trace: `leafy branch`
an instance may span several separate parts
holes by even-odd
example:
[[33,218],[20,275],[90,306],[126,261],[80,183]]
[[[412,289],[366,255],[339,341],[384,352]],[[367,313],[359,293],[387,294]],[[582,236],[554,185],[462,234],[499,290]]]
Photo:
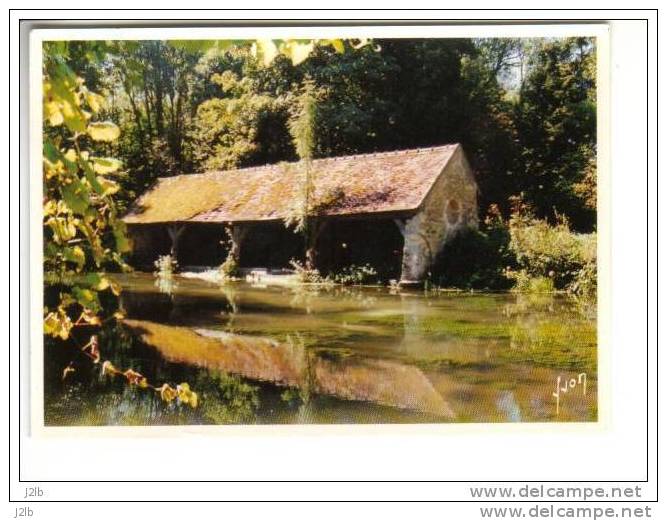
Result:
[[45,279],[59,286],[58,303],[44,308],[44,333],[66,340],[75,326],[99,324],[104,318],[99,293],[110,292],[117,297],[121,291],[119,285],[105,273],[105,268],[115,266],[121,269],[128,269],[121,256],[129,250],[130,245],[125,232],[125,226],[118,216],[113,198],[120,186],[111,178],[123,166],[117,159],[95,155],[95,145],[113,142],[121,134],[119,129],[113,122],[92,120],[103,112],[105,105],[104,97],[87,89],[84,81],[65,63],[64,47],[45,45],[45,57],[43,67],[43,118],[44,130],[43,153],[43,180],[44,184],[43,217],[45,241],[44,257]]

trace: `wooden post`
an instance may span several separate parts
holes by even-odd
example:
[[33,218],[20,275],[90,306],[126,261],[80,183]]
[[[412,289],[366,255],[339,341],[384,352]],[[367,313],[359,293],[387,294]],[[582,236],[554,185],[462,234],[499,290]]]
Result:
[[305,265],[306,269],[311,270],[316,269],[316,264],[317,250],[316,248],[317,242],[322,232],[328,224],[328,221],[313,221],[311,224],[312,229],[309,231],[309,235],[306,239],[308,243],[306,248],[305,257]]
[[178,261],[178,244],[181,237],[186,227],[186,224],[172,224],[167,227],[167,231],[172,243],[171,246],[170,254],[173,260]]
[[240,261],[241,244],[248,231],[247,227],[236,224],[232,224],[225,228],[230,241],[230,249],[227,257],[233,258],[238,265]]

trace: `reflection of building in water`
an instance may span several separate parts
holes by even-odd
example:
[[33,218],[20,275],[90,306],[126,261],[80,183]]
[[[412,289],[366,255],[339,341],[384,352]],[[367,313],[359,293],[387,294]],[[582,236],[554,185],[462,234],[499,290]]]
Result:
[[304,348],[303,344],[296,341],[281,343],[266,338],[238,335],[216,330],[180,327],[160,324],[144,320],[125,320],[126,324],[147,344],[157,349],[164,358],[172,362],[185,363],[220,370],[255,380],[269,382],[280,386],[293,387],[317,394],[334,396],[341,399],[372,402],[377,404],[422,412],[440,417],[453,419],[456,415],[419,368],[394,361],[332,355],[322,356]]
[[126,310],[128,315],[138,319],[146,320],[167,321],[173,323],[188,323],[193,321],[197,322],[206,317],[214,317],[227,316],[230,323],[238,309],[239,303],[239,297],[233,287],[221,286],[218,293],[212,293],[207,296],[199,295],[189,295],[187,291],[181,292],[177,291],[172,294],[168,294],[160,292],[126,291],[122,292],[120,298],[120,306]]
[[418,344],[423,337],[423,331],[421,327],[421,319],[422,315],[419,310],[424,306],[419,300],[412,295],[401,294],[400,299],[403,316],[404,345],[409,349],[409,347]]
[[522,421],[521,410],[512,391],[501,391],[497,400],[497,406],[499,411],[505,415],[508,422],[518,422]]

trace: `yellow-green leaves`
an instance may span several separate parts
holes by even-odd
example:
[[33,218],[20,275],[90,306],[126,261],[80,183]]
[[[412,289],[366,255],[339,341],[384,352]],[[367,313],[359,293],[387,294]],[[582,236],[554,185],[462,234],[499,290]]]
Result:
[[196,408],[198,404],[198,394],[190,390],[189,384],[185,383],[181,383],[176,389],[178,398],[181,403],[188,404],[193,408]]
[[176,400],[182,404],[188,405],[193,408],[198,407],[198,394],[191,390],[188,383],[181,383],[174,388],[166,382],[158,387],[151,385],[143,374],[131,368],[123,371],[115,367],[112,362],[107,360],[102,365],[101,376],[123,376],[127,381],[129,385],[137,386],[142,389],[152,389],[159,394],[162,401],[170,403]]
[[[285,39],[281,40],[259,39],[252,44],[251,51],[254,56],[261,60],[265,66],[269,66],[278,55],[282,55],[287,57],[291,60],[293,65],[298,65],[307,59],[312,53],[317,45],[324,46],[331,46],[339,53],[345,53],[345,47],[343,39]],[[362,40],[363,44],[357,44],[362,46],[366,44],[366,40]]]
[[77,322],[83,322],[89,325],[93,325],[97,326],[101,325],[101,321],[99,316],[95,315],[91,310],[86,309],[85,308]]
[[253,55],[262,60],[263,64],[266,66],[270,65],[275,58],[279,53],[278,47],[276,45],[271,39],[258,39],[252,46],[251,51]]
[[126,228],[125,224],[121,221],[117,221],[113,227],[113,234],[116,246],[117,253],[123,253],[131,251],[131,243],[126,233]]
[[76,301],[81,306],[85,309],[89,309],[94,312],[98,312],[100,308],[100,304],[97,292],[93,290],[87,288],[83,288],[75,285],[72,289],[72,294]]
[[105,106],[105,100],[102,95],[90,91],[85,87],[83,79],[77,76],[64,61],[61,56],[46,56],[45,57],[45,77],[43,83],[43,105],[44,119],[50,126],[59,126],[64,124],[72,133],[86,133],[86,128],[92,114],[100,112]]
[[58,126],[63,124],[64,118],[59,105],[55,102],[52,101],[44,103],[44,117],[48,123],[52,126]]
[[161,399],[166,402],[171,402],[176,399],[181,403],[189,405],[193,408],[196,408],[198,404],[198,394],[190,390],[189,384],[185,383],[178,385],[175,389],[165,382],[162,386],[155,390],[160,393]]
[[107,275],[100,273],[88,273],[79,279],[79,284],[84,285],[95,291],[103,291],[109,289],[116,295],[120,295],[120,287],[117,282]]
[[118,159],[106,157],[91,157],[90,160],[92,162],[94,171],[99,174],[110,174],[118,171],[122,166],[122,162]]
[[[317,45],[324,46],[331,46],[339,53],[345,53],[344,40],[340,39],[255,39],[251,46],[251,51],[265,66],[269,66],[278,55],[283,55],[291,59],[293,64],[297,65],[307,59]],[[207,52],[213,50],[224,51],[234,45],[244,46],[248,44],[248,40],[170,40],[169,44],[173,47],[191,52]],[[356,48],[366,45],[370,40],[366,39],[360,39],[350,45]]]
[[68,338],[73,325],[71,320],[68,315],[62,307],[59,307],[56,311],[48,312],[44,319],[44,333],[54,337],[58,337],[64,340]]
[[[46,279],[54,278],[62,285],[59,304],[53,309],[44,309],[44,333],[64,340],[69,339],[73,327],[98,325],[102,322],[99,315],[102,311],[98,293],[108,289],[116,295],[121,291],[118,285],[97,274],[80,275],[86,268],[87,262],[92,261],[99,267],[102,263],[122,261],[111,248],[107,248],[103,238],[108,228],[112,228],[116,244],[122,243],[125,227],[116,223],[116,213],[110,196],[118,191],[119,185],[101,175],[116,173],[123,165],[114,158],[94,157],[78,143],[80,136],[89,129],[90,137],[99,141],[108,141],[118,138],[119,128],[111,122],[89,122],[91,115],[86,106],[94,113],[103,109],[104,97],[87,90],[80,79],[61,60],[54,58],[45,62],[44,97],[44,119],[46,125],[64,126],[62,133],[56,137],[45,137],[43,145],[43,162],[45,198],[43,206],[44,222],[47,240],[44,251]],[[72,318],[77,316],[78,320],[74,323]]]
[[64,260],[75,263],[77,271],[81,271],[85,264],[86,259],[85,254],[83,250],[80,246],[76,245],[73,247],[66,247],[62,249]]
[[315,47],[313,40],[306,43],[302,43],[296,40],[288,40],[283,46],[283,53],[287,55],[291,60],[293,65],[298,65],[307,59]]
[[223,51],[230,47],[231,45],[240,43],[244,40],[169,40],[168,42],[172,47],[190,52],[207,52],[212,50]]
[[82,107],[82,88],[83,80],[77,76],[59,57],[53,57],[45,60],[45,80],[43,84],[43,107],[45,120],[52,126],[66,125],[71,132],[84,132],[89,115]]
[[123,374],[131,385],[137,385],[143,388],[148,386],[146,378],[140,373],[130,368],[126,370]]
[[104,97],[96,93],[86,90],[85,95],[86,100],[89,106],[94,113],[97,113],[105,107],[105,101]]
[[120,130],[118,126],[111,122],[105,121],[107,122],[96,122],[88,124],[87,133],[92,139],[96,141],[110,142],[116,140],[120,134]]
[[53,240],[58,244],[64,244],[75,237],[77,228],[76,229],[77,220],[66,217],[51,217],[46,220],[45,225],[51,229],[53,233]]
[[330,39],[328,40],[323,40],[322,43],[323,45],[327,45],[327,44],[331,45],[335,49],[337,53],[341,54],[345,52],[345,47],[342,39]]
[[[119,283],[111,277],[105,275],[104,280],[106,285],[107,286],[100,290],[107,289],[107,288],[111,291],[114,296],[120,296],[121,292],[121,287]],[[115,312],[113,316],[117,315]]]
[[73,366],[71,362],[69,365],[64,368],[62,375],[62,380],[64,381],[70,373],[74,373],[75,372],[75,368]]
[[47,178],[51,178],[76,173],[78,168],[76,161],[77,156],[75,151],[71,149],[64,151],[60,150],[57,144],[50,139],[46,139],[43,144],[44,173]]
[[[65,286],[60,296],[61,300],[60,304],[54,312],[45,308],[44,333],[65,340],[69,338],[72,328],[79,326],[98,326],[102,324],[100,316],[102,309],[99,297],[99,293],[107,290],[117,296],[120,294],[121,289],[117,282],[107,275],[100,273],[82,273],[86,263],[87,257],[86,251],[78,245],[61,247],[51,246],[45,250],[45,256],[59,258],[68,263],[69,269],[65,270],[59,282]],[[78,319],[74,323],[70,317],[78,312]],[[78,306],[80,312],[75,311]]]
[[[125,267],[119,253],[128,249],[123,223],[118,219],[112,197],[119,189],[119,185],[103,176],[114,174],[122,168],[121,162],[111,157],[97,157],[86,148],[91,140],[103,143],[114,141],[119,137],[120,129],[111,121],[92,121],[93,117],[102,115],[106,105],[104,96],[88,90],[83,79],[76,74],[67,63],[68,46],[66,42],[44,44],[43,81],[43,117],[45,127],[62,127],[56,132],[45,132],[43,144],[44,200],[43,206],[45,239],[44,257],[45,280],[52,280],[60,286],[60,301],[51,308],[44,309],[44,333],[65,340],[69,338],[73,327],[99,326],[105,316],[97,293],[107,290],[118,296],[121,287],[103,274],[89,273],[82,275],[87,269],[116,264]],[[106,52],[103,44],[99,52]]]
[[112,376],[117,374],[121,374],[121,370],[120,372],[111,362],[107,360],[102,365],[102,370],[101,372],[102,376],[108,375]]
[[90,200],[90,191],[88,185],[75,176],[61,186],[60,192],[64,202],[70,210],[76,214],[84,215],[89,206]]
[[168,384],[164,383],[161,387],[157,389],[163,401],[170,402],[174,400],[178,395],[176,390]]

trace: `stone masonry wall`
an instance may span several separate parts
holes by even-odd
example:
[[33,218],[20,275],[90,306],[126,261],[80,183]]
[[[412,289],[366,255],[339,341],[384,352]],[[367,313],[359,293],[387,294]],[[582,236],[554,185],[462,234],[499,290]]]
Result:
[[477,207],[477,187],[473,174],[462,150],[459,146],[425,200],[419,212],[403,223],[399,224],[404,237],[404,243],[401,278],[403,284],[416,283],[424,279],[429,268],[444,245],[459,232],[469,227],[476,228],[478,224]]

